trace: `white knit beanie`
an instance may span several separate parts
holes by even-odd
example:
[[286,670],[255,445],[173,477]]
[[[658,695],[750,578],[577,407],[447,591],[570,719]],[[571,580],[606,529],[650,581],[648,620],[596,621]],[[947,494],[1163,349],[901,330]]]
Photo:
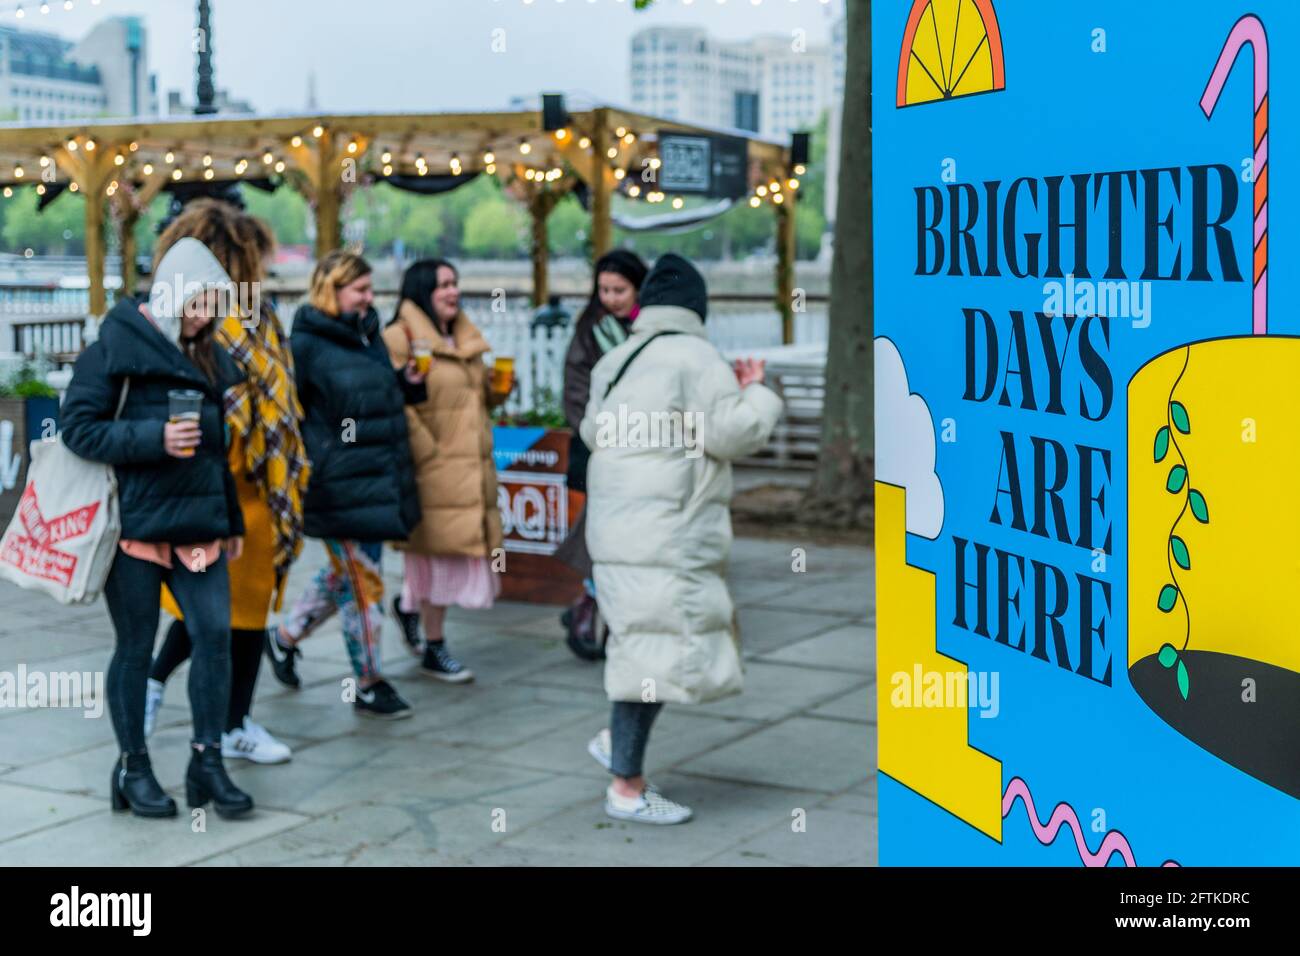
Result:
[[208,248],[200,241],[191,237],[186,237],[177,241],[164,255],[158,265],[150,292],[149,309],[155,324],[168,340],[179,347],[185,305],[196,297],[214,289],[224,292],[228,297],[234,293],[233,281]]

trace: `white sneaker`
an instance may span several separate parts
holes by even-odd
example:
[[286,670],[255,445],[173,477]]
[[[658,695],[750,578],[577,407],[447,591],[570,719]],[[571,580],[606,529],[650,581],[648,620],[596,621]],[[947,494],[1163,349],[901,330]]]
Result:
[[273,762],[285,762],[291,758],[291,750],[289,746],[276,738],[263,726],[253,721],[247,714],[244,719],[244,731],[252,736],[267,748],[269,753],[281,755],[281,759]]
[[157,717],[161,707],[165,687],[165,683],[149,678],[147,682],[144,722],[144,732],[146,737],[151,736],[155,726]]
[[222,735],[222,756],[227,759],[240,758],[261,764],[273,764],[287,762],[290,758],[290,748],[273,738],[260,726],[253,724],[263,737],[252,731],[249,726],[250,722],[246,716],[244,727]]
[[611,770],[612,762],[612,748],[610,730],[605,728],[589,741],[587,748],[589,754],[607,771]]
[[612,783],[606,793],[605,813],[612,818],[655,825],[671,825],[687,822],[693,816],[691,808],[676,803],[668,799],[656,790],[647,787],[639,797],[626,797],[616,793]]

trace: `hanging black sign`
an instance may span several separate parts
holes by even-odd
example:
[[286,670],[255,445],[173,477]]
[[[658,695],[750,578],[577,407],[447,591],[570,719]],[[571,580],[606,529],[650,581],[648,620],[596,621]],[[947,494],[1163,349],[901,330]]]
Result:
[[747,140],[737,137],[686,134],[660,131],[658,142],[660,165],[657,187],[663,192],[691,194],[719,198],[737,198],[748,192],[747,162]]

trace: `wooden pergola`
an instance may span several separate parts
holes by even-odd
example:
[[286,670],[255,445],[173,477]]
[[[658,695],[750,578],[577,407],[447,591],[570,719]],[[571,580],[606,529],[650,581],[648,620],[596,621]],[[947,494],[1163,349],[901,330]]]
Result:
[[770,204],[775,212],[778,262],[774,303],[782,316],[784,341],[793,341],[795,213],[799,168],[793,167],[789,146],[751,134],[680,123],[605,105],[568,115],[561,128],[547,129],[542,110],[482,113],[382,114],[153,118],[68,125],[0,126],[0,183],[6,196],[20,186],[44,191],[55,183],[85,195],[85,243],[92,315],[106,311],[105,272],[106,205],[111,204],[119,234],[124,290],[136,288],[134,227],[153,199],[169,183],[279,178],[306,197],[315,213],[317,256],[341,246],[340,214],[348,194],[359,185],[393,176],[412,177],[482,173],[498,176],[514,197],[526,204],[532,219],[533,300],[545,303],[548,291],[547,217],[562,197],[582,184],[588,189],[593,256],[609,251],[612,241],[611,199],[616,192],[650,203],[678,202],[655,186],[653,171],[659,168],[657,145],[660,132],[742,137],[746,144],[750,204]]

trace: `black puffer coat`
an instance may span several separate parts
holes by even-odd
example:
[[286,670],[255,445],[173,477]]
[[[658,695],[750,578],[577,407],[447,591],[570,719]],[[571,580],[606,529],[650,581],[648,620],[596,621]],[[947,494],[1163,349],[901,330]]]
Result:
[[420,505],[413,472],[404,407],[426,399],[425,385],[407,383],[402,370],[393,370],[374,309],[364,315],[346,314],[335,318],[304,303],[295,313],[291,339],[299,395],[306,415],[302,430],[312,470],[305,500],[305,533],[312,537],[368,541],[405,540],[420,522]]
[[[78,358],[61,409],[62,439],[69,449],[82,458],[115,466],[123,539],[184,545],[243,535],[244,525],[234,480],[229,470],[222,400],[223,391],[242,380],[242,374],[223,349],[214,345],[218,382],[214,384],[139,311],[139,301],[124,298],[115,305],[99,328],[99,338]],[[174,458],[164,450],[163,431],[169,416],[168,391],[191,388],[204,394],[200,421],[201,443],[191,458]],[[130,380],[120,418],[114,419],[125,380]]]

